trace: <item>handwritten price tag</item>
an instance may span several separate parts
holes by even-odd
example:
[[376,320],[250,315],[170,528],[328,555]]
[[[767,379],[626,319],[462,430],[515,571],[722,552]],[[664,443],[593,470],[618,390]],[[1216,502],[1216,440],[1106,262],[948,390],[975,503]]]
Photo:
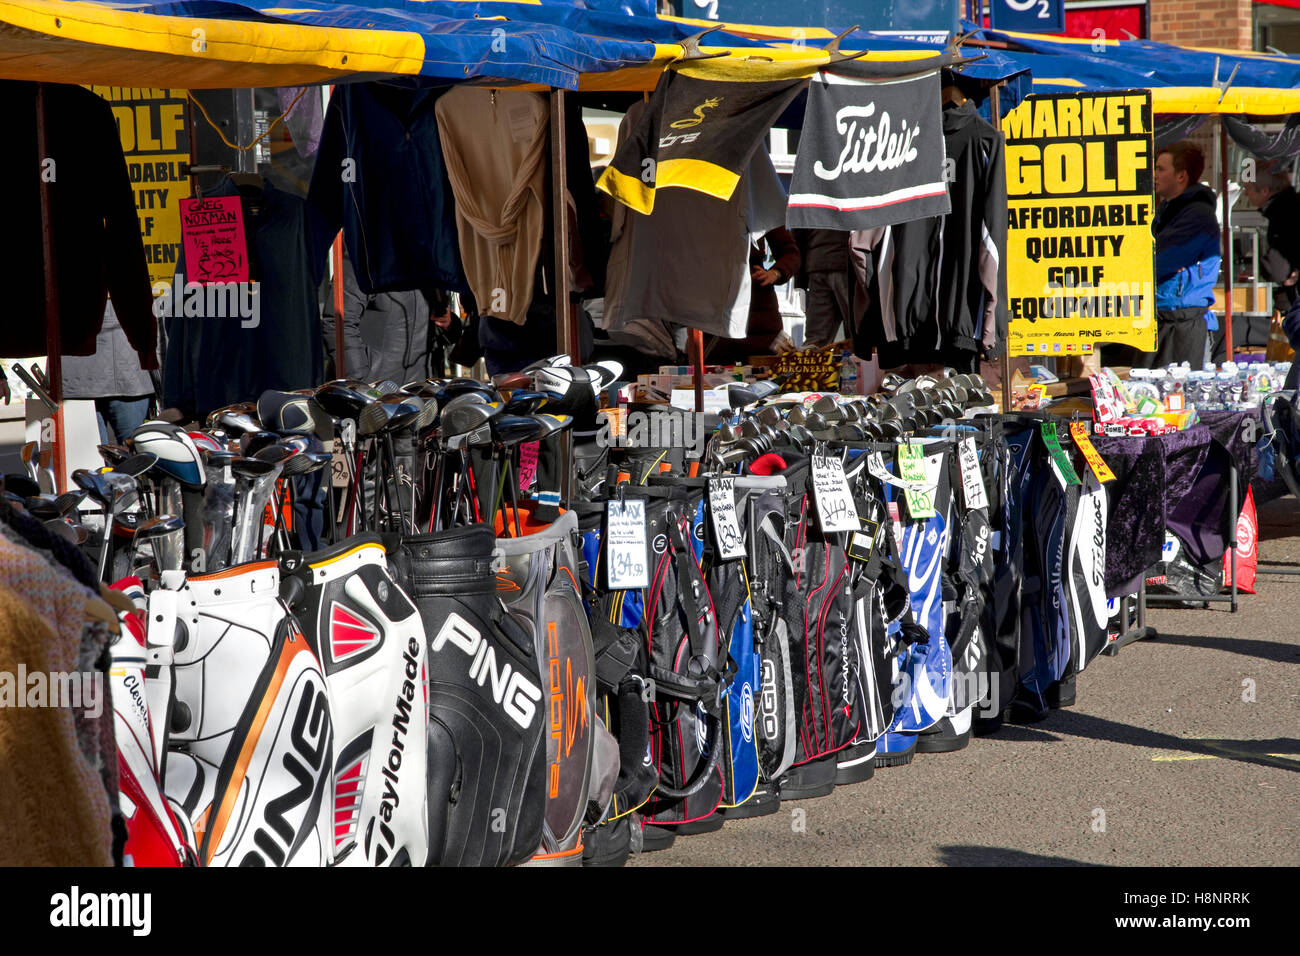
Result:
[[853,497],[846,478],[841,460],[832,456],[825,457],[813,456],[812,469],[815,502],[818,510],[819,523],[823,533],[854,532],[859,530],[860,524]]
[[202,284],[236,282],[248,282],[249,266],[241,201],[238,196],[180,200],[182,235],[186,264],[187,279]]
[[746,550],[737,515],[734,491],[735,477],[721,477],[709,480],[709,509],[720,558],[725,561],[746,557]]
[[[920,445],[907,443],[898,445],[898,462],[901,478],[910,485],[904,492],[909,516],[914,520],[924,520],[935,516],[934,490],[937,486],[937,468],[931,469]],[[932,470],[936,479],[933,485],[929,484]],[[928,487],[926,491],[914,489]],[[941,456],[933,456],[939,459],[941,464]]]
[[631,589],[649,587],[645,501],[637,499],[623,501],[614,500],[608,501],[605,543],[607,580],[610,589]]
[[959,442],[959,462],[963,488],[963,495],[968,511],[988,507],[989,503],[980,468],[977,450],[974,439],[967,436]]

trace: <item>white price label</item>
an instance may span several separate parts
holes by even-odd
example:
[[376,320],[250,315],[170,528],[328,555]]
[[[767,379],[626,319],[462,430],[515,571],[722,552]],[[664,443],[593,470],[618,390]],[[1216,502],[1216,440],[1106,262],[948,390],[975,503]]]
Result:
[[814,456],[812,460],[812,471],[815,503],[818,511],[819,523],[823,533],[856,532],[861,528],[853,498],[840,459],[833,456],[824,457]]
[[735,477],[720,477],[709,480],[709,509],[720,558],[725,561],[746,557],[746,550],[737,515],[734,490]]
[[963,494],[967,509],[972,510],[988,507],[989,503],[980,468],[977,449],[973,438],[968,437],[961,440],[959,444],[959,463],[963,487]]
[[647,536],[644,499],[632,499],[624,501],[612,500],[607,503],[607,516],[605,542],[606,573],[609,589],[645,588],[649,586]]

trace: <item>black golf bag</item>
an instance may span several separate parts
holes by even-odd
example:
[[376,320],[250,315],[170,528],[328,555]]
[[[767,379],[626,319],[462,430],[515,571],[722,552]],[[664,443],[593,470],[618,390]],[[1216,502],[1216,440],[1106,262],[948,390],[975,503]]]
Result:
[[535,637],[501,608],[493,566],[495,537],[489,526],[475,525],[431,534],[406,537],[390,549],[390,570],[419,608],[429,645],[429,862],[433,865],[511,865],[529,860],[542,844],[547,805],[547,749],[545,739],[548,703],[540,676]]

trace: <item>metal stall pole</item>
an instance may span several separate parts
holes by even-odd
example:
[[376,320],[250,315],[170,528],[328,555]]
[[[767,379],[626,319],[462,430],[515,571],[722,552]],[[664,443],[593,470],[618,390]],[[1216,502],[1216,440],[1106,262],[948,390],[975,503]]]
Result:
[[692,367],[695,410],[697,414],[703,413],[704,342],[702,329],[691,329],[688,333],[688,358]]
[[[574,365],[581,363],[580,342],[576,312],[570,303],[569,284],[569,243],[567,189],[567,156],[565,140],[566,110],[565,90],[552,89],[550,99],[551,112],[550,119],[552,201],[551,203],[554,235],[554,296],[558,352],[568,354]],[[569,506],[573,499],[574,445],[572,428],[561,434],[561,458],[560,485],[565,506]]]
[[[1009,342],[1002,342],[1002,355],[999,360],[1001,373],[1001,410],[1005,413],[1011,411],[1011,378],[1009,348]],[[1000,90],[1000,81],[990,89],[990,114],[993,126],[1000,134],[1001,128]],[[1004,249],[1001,254],[1005,256]]]
[[56,405],[53,414],[54,449],[52,465],[55,491],[62,494],[66,489],[64,480],[65,462],[65,443],[63,431],[60,306],[59,301],[50,184],[45,174],[45,160],[49,157],[47,131],[46,84],[38,83],[36,91],[36,118],[37,162],[36,169],[40,171],[40,207],[41,213],[47,355],[46,362],[47,392]]
[[1225,355],[1225,361],[1232,361],[1234,356],[1233,347],[1233,309],[1234,269],[1231,226],[1231,213],[1228,188],[1228,134],[1220,114],[1219,129],[1220,161],[1220,195],[1223,206],[1222,238],[1225,299],[1223,324]]

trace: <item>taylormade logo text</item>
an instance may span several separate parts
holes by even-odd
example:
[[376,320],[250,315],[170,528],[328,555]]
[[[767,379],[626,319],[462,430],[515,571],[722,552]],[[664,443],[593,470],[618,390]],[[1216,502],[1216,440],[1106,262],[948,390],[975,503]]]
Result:
[[104,699],[103,676],[100,672],[28,672],[25,665],[20,662],[16,672],[0,671],[0,708],[32,708],[61,707],[83,709],[91,719],[102,716]]
[[151,931],[151,893],[82,893],[75,884],[68,893],[56,893],[51,898],[50,925],[54,927],[129,927],[135,936],[148,936]]
[[154,303],[153,308],[155,316],[160,319],[174,317],[221,319],[239,318],[243,328],[257,328],[260,324],[260,283],[255,281],[241,282],[214,282],[204,283],[186,282],[183,273],[176,273],[171,283],[158,282],[153,285]]

